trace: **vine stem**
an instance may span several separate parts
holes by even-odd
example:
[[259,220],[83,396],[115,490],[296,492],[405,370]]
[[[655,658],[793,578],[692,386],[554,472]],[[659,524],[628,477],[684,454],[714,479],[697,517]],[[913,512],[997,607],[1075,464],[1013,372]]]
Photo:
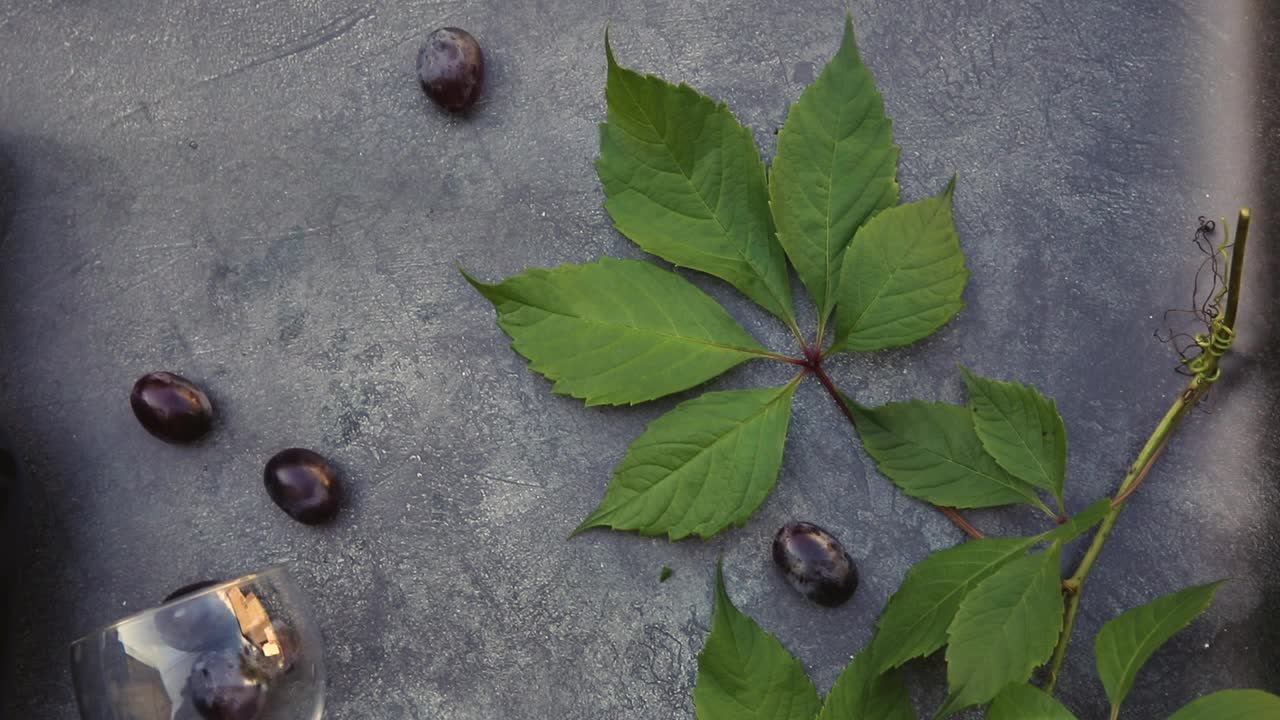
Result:
[[798,341],[799,345],[807,351],[808,347],[803,333],[799,326],[793,318],[789,318],[785,322],[796,340]]
[[[856,429],[856,423],[853,413],[839,391],[821,365],[821,354],[819,350],[813,349],[808,352],[807,368],[815,376],[835,402],[851,425]],[[969,521],[955,508],[943,506],[934,506],[941,512],[957,527],[972,539],[980,539],[986,536]]]
[[[1150,436],[1121,482],[1110,508],[1075,571],[1063,584],[1066,604],[1063,628],[1051,660],[1045,690],[1051,695],[1058,680],[1073,629],[1084,585],[1126,502],[1141,484],[1168,444],[1175,430],[1209,390],[1218,373],[1218,354],[1208,354],[1206,368],[1194,377],[1169,408]],[[1232,251],[1228,289],[1227,309],[1222,322],[1228,332],[1233,332],[1237,315],[1245,249],[1250,219],[1250,210],[1242,208],[1239,215],[1236,238]],[[1223,221],[1224,233],[1230,232]]]
[[788,356],[783,354],[766,351],[759,351],[754,354],[767,358],[803,367],[808,368],[808,363],[805,359]]
[[981,539],[986,536],[968,520],[960,511],[953,507],[937,505],[935,507],[949,519],[961,530],[972,539]]

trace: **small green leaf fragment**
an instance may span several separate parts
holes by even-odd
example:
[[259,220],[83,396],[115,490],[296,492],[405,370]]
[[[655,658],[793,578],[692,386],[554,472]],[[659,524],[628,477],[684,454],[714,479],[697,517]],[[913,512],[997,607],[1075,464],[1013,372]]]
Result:
[[1067,439],[1065,426],[1054,401],[1028,386],[1012,382],[1005,382],[979,376],[962,367],[976,431],[988,453],[1009,473],[1037,487],[1052,492],[1061,508],[1066,468]]
[[935,718],[945,717],[964,708],[989,702],[1010,684],[1026,682],[1035,668],[1049,660],[1061,631],[1064,611],[1060,571],[1060,547],[1055,545],[1046,551],[1032,554],[1009,563],[980,583],[964,598],[948,630],[949,640],[946,655],[950,696]]
[[814,720],[820,708],[819,696],[801,664],[771,635],[733,605],[725,590],[722,568],[718,562],[716,575],[715,606],[710,636],[698,658],[698,671],[693,696],[697,720]]
[[834,305],[843,255],[858,228],[879,211],[897,205],[899,188],[895,178],[900,148],[893,142],[892,123],[885,115],[882,97],[876,88],[873,75],[860,59],[850,19],[846,17],[843,39],[838,52],[792,106],[777,139],[777,150],[770,172],[769,194],[772,211],[778,227],[778,238],[818,308],[820,321],[825,321]]
[[1176,712],[1168,720],[1275,720],[1280,717],[1280,696],[1254,689],[1234,689],[1215,692],[1193,701]]
[[796,379],[781,387],[712,392],[682,403],[652,423],[632,444],[617,468],[601,503],[574,533],[598,526],[637,531],[644,535],[666,535],[673,541],[692,535],[706,538],[733,524],[741,525],[758,508],[775,484],[781,466]]
[[927,337],[944,325],[964,306],[961,297],[969,275],[952,218],[953,179],[940,195],[882,210],[858,230],[843,258],[836,304],[836,332],[834,350],[872,351],[908,344]]
[[1184,589],[1161,597],[1123,613],[1104,624],[1095,638],[1094,646],[1097,669],[1113,709],[1119,708],[1132,687],[1138,671],[1158,648],[1208,607],[1216,591],[1226,581],[1218,581]]
[[722,307],[685,278],[644,261],[604,258],[598,262],[530,270],[489,285],[463,273],[469,282],[496,307],[499,327],[512,339],[512,347],[530,362],[530,367],[554,382],[553,391],[585,400],[587,405],[639,403],[691,388],[765,351]]
[[663,566],[660,571],[659,580],[660,583],[664,583],[672,576],[674,572],[671,568],[667,566]]
[[751,131],[742,126],[723,103],[717,103],[684,84],[674,85],[654,76],[640,74],[618,65],[606,38],[608,73],[606,86],[607,122],[600,126],[600,158],[595,164],[606,195],[605,206],[619,231],[645,250],[679,266],[705,272],[728,282],[770,312],[794,325],[794,315],[785,256],[775,237],[768,202],[765,170]]
[[929,655],[947,644],[947,631],[964,597],[978,584],[1009,563],[1024,555],[1037,541],[1033,538],[984,538],[934,552],[909,569],[898,589],[889,599],[877,623],[877,630],[870,647],[875,657],[875,670],[882,671],[897,667],[911,659]]
[[1010,475],[985,452],[965,408],[951,404],[911,401],[870,408],[851,403],[856,429],[866,450],[876,461],[879,470],[907,494],[940,505],[965,508],[988,507],[1016,503],[1030,503],[1052,515],[1029,484]]
[[916,716],[905,686],[898,672],[878,673],[875,669],[871,652],[864,650],[855,657],[840,674],[826,698],[817,720],[916,720]]
[[1027,684],[1016,684],[1008,687],[997,696],[987,711],[984,720],[1076,720],[1076,716],[1054,698],[1037,688]]

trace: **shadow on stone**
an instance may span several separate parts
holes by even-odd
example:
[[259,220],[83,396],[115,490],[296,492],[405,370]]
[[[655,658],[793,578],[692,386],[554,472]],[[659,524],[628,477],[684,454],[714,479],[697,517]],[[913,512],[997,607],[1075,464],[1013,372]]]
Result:
[[4,244],[12,219],[16,212],[16,202],[17,198],[16,185],[13,169],[13,160],[6,151],[4,147],[0,146],[0,247]]

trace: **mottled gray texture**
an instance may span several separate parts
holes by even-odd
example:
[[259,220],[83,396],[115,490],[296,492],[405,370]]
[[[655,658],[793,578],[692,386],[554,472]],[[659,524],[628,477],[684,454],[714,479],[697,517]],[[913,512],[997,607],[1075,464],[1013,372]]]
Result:
[[[74,718],[65,643],[192,580],[287,562],[315,598],[328,646],[331,718],[691,718],[690,690],[709,619],[712,562],[723,552],[732,597],[801,658],[822,689],[870,635],[873,618],[910,563],[960,538],[939,514],[898,494],[874,469],[816,383],[800,388],[779,488],[747,526],[709,542],[669,543],[602,531],[564,540],[597,500],[628,441],[679,397],[632,409],[584,409],[525,368],[455,264],[489,280],[532,266],[640,254],[611,228],[592,167],[603,108],[605,22],[621,62],[691,84],[729,102],[770,154],[786,109],[838,45],[843,1],[443,2],[214,2],[11,0],[0,7],[0,431],[21,467],[2,565],[12,569],[2,699],[5,718]],[[1199,259],[1189,242],[1197,214],[1224,215],[1246,200],[1258,215],[1237,354],[1206,409],[1195,414],[1123,518],[1091,583],[1061,689],[1084,718],[1105,715],[1088,637],[1117,611],[1193,582],[1232,576],[1210,612],[1172,642],[1139,677],[1126,716],[1157,718],[1202,692],[1235,685],[1280,690],[1280,431],[1276,235],[1280,165],[1280,16],[1263,1],[857,0],[852,9],[861,47],[894,117],[906,200],[935,192],[958,171],[957,221],[973,274],[964,311],[936,337],[908,349],[835,360],[836,381],[863,401],[962,398],[957,361],[986,374],[1032,382],[1057,398],[1070,434],[1069,504],[1075,509],[1110,489],[1181,385],[1170,349],[1151,337],[1165,308],[1185,305]],[[832,612],[805,604],[769,566],[771,533],[790,519],[812,520],[837,533],[859,561],[863,584],[851,604]],[[321,449],[345,469],[351,504],[333,528],[293,524],[262,492],[261,466],[274,451],[295,444]],[[470,28],[484,46],[490,69],[483,105],[468,119],[449,118],[428,105],[413,75],[417,43],[440,24]],[[132,420],[126,396],[137,375],[164,367],[204,383],[219,410],[219,427],[199,448],[159,444]],[[783,327],[712,280],[695,278],[768,344],[792,350]],[[785,381],[786,367],[752,363],[711,384],[719,389]],[[1028,510],[973,513],[990,533],[1036,530],[1043,524]],[[939,699],[940,662],[909,671],[923,708]]]

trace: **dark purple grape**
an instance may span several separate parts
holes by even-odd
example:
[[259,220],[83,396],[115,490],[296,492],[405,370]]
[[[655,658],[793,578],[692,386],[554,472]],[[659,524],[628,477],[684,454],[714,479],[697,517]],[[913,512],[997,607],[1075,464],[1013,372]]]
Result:
[[324,457],[310,450],[299,448],[289,448],[278,453],[265,465],[264,482],[271,499],[283,510],[296,520],[306,524],[319,524],[332,519],[338,511],[342,495],[338,472]]
[[142,376],[133,386],[130,401],[134,414],[145,429],[157,438],[172,443],[186,443],[194,441],[206,434],[212,426],[213,409],[206,394],[188,380],[176,374],[160,371]]
[[422,85],[429,97],[449,111],[458,112],[467,110],[476,102],[482,90],[484,75],[484,59],[482,51],[476,39],[464,30],[452,27],[443,27],[432,32],[417,55],[417,72]]
[[155,612],[154,621],[157,632],[171,647],[188,652],[194,652],[237,647],[241,638],[241,632],[237,618],[229,606],[216,594],[208,594],[184,600],[182,598],[217,583],[207,582],[192,584],[179,589],[166,598],[165,603],[179,601],[161,608]]
[[187,691],[196,710],[205,720],[254,720],[259,717],[265,703],[267,688],[263,681],[244,660],[239,652],[231,650],[204,653],[193,664],[187,683]]
[[854,562],[837,539],[818,526],[804,522],[794,522],[783,526],[777,533],[772,546],[773,559],[790,585],[810,600],[823,606],[834,607],[845,603],[856,590],[858,579]]

